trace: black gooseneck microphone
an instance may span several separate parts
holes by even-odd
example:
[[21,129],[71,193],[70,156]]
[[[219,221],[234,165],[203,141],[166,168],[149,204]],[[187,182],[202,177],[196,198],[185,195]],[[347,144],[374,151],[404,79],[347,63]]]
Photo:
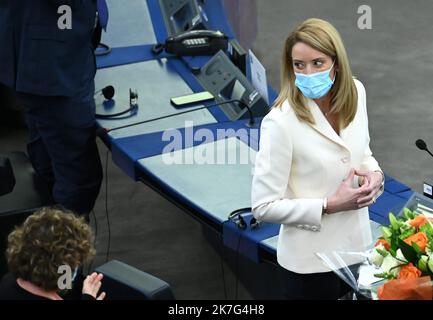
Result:
[[122,126],[116,127],[110,129],[104,128],[98,128],[98,137],[103,133],[107,134],[112,131],[123,129],[135,126],[164,119],[177,116],[188,113],[194,112],[199,110],[206,109],[213,107],[236,102],[243,106],[243,107],[247,108],[249,115],[249,120],[246,125],[248,127],[254,127],[256,123],[253,114],[249,105],[244,102],[240,100],[231,100],[217,103],[206,106],[199,108],[188,110],[174,114],[159,117],[138,122]]
[[419,139],[417,140],[416,141],[416,146],[421,150],[425,151],[431,155],[429,156],[432,156],[433,158],[433,155],[428,148],[426,143],[423,139]]

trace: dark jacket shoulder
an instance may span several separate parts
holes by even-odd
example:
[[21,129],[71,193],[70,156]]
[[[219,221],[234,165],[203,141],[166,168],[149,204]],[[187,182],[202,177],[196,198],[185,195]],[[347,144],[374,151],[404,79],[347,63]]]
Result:
[[49,300],[39,296],[34,295],[20,287],[17,283],[16,278],[12,273],[7,273],[2,279],[0,283],[0,300]]
[[[45,96],[72,96],[78,92],[92,80],[96,71],[95,57],[93,52],[92,37],[94,31],[96,15],[96,2],[89,0],[64,0],[60,1],[52,0],[22,0],[18,1],[0,1],[0,64],[0,82],[21,92]],[[71,25],[65,25],[62,17],[70,16]],[[66,11],[61,10],[60,5],[68,5],[70,10]]]

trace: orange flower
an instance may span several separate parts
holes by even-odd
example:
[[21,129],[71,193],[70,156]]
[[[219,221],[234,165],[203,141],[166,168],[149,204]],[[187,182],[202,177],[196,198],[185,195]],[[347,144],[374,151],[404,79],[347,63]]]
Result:
[[432,300],[433,296],[433,292],[431,284],[431,279],[429,275],[425,277],[418,278],[398,279],[392,280],[387,282],[382,286],[378,289],[377,293],[380,300]]
[[412,279],[419,278],[422,274],[421,270],[417,269],[419,268],[414,267],[412,263],[408,263],[410,264],[403,266],[399,274],[398,279]]
[[423,215],[419,215],[414,218],[414,219],[409,221],[410,225],[416,228],[420,228],[421,227],[425,224],[427,223],[427,218]]
[[414,242],[418,245],[422,252],[426,252],[425,251],[427,245],[428,239],[425,233],[423,232],[419,232],[405,239],[404,242],[411,246],[412,246],[413,241]]
[[383,245],[386,250],[390,250],[391,247],[389,243],[384,239],[380,239],[376,242],[375,247],[381,244]]

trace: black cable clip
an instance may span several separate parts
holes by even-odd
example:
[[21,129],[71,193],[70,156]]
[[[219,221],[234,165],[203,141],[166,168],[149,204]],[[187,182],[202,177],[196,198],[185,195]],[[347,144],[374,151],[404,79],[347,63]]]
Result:
[[165,47],[165,45],[160,43],[155,44],[152,48],[152,53],[156,55],[157,55],[161,54]]

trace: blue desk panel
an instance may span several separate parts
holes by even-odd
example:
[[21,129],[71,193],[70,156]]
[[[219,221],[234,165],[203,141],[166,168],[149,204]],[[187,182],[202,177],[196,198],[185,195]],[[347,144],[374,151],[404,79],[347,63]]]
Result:
[[148,7],[145,0],[129,0],[125,1],[113,0],[107,0],[110,15],[109,22],[107,29],[107,32],[103,32],[102,37],[102,42],[112,47],[134,46],[144,44],[152,44],[156,43],[156,39]]
[[[159,61],[151,61],[98,70],[95,80],[96,88],[100,89],[108,85],[112,85],[115,88],[114,105],[103,103],[103,97],[101,96],[96,99],[96,110],[98,114],[113,114],[129,108],[129,88],[136,89],[139,95],[138,103],[139,105],[139,110],[137,114],[120,120],[98,120],[98,124],[103,127],[109,129],[163,116],[172,115],[186,110],[184,109],[177,109],[172,106],[170,102],[171,97],[179,96],[192,93],[192,91],[179,75],[176,71],[172,70],[166,60],[166,59]],[[217,122],[208,110],[204,109],[191,113],[186,114],[111,132],[110,137],[114,139],[165,130],[171,128],[180,128],[184,127],[186,121],[193,121],[194,125],[198,125]],[[203,107],[200,105],[190,109]]]
[[[255,158],[256,152],[246,144],[235,137],[221,140],[173,152],[155,156],[139,160],[138,167],[145,172],[157,178],[166,189],[182,202],[187,202],[209,218],[221,224],[226,221],[229,214],[234,210],[250,206],[250,197],[252,177],[252,170],[251,159]],[[189,164],[194,161],[203,161],[203,164]],[[210,164],[209,159],[216,164]]]
[[[248,145],[257,152],[259,145],[258,141],[260,122],[258,118],[256,128],[250,128],[246,126],[247,120],[242,119],[234,122],[230,121],[183,128],[172,129],[151,133],[113,139],[111,143],[112,146],[113,160],[122,170],[136,181],[140,175],[140,169],[136,164],[141,159],[146,158],[165,153],[199,145],[203,143],[207,143],[232,137],[236,137]],[[182,142],[177,144],[171,142],[175,139]]]

